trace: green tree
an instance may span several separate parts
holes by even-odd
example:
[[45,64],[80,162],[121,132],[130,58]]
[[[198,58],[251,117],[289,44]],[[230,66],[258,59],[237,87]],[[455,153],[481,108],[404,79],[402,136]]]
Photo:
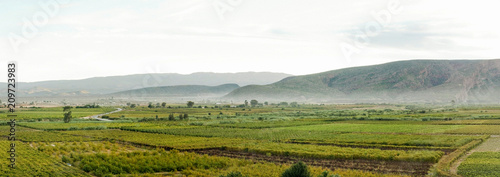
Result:
[[188,101],[187,104],[188,107],[191,108],[193,107],[194,103],[193,101]]
[[268,103],[267,101],[263,103],[265,104],[263,105],[266,105],[267,107]]
[[250,101],[251,106],[254,107],[258,104],[258,101],[254,99]]
[[172,113],[168,115],[170,116],[167,118],[171,121],[174,121],[175,119],[174,114]]
[[73,108],[70,106],[64,106],[63,109],[63,113],[64,117],[63,120],[65,123],[69,123],[71,121],[72,115],[71,116],[72,112],[71,109]]
[[136,104],[130,104],[130,108],[135,108],[136,106]]
[[248,108],[248,101],[246,99],[244,103],[246,108],[247,106]]
[[72,115],[71,116],[72,112],[73,111],[67,111],[69,112],[65,112],[64,115],[64,119],[63,119],[65,123],[69,123],[71,121]]
[[301,161],[293,165],[282,174],[281,177],[311,177],[311,175],[307,166],[304,162]]
[[162,102],[161,105],[164,109],[166,105],[166,102]]
[[64,106],[63,108],[63,112],[66,112],[71,110],[73,108],[70,106]]
[[189,118],[188,114],[186,114],[188,113],[184,114],[183,118],[184,116],[184,120],[188,120]]
[[295,107],[299,106],[298,105],[298,103],[296,102],[292,102],[291,101],[290,106]]

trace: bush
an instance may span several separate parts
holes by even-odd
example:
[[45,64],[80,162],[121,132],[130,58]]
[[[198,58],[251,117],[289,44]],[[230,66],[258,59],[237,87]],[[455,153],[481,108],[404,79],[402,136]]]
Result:
[[311,177],[311,175],[308,169],[306,164],[303,162],[301,161],[293,165],[282,174],[281,177]]

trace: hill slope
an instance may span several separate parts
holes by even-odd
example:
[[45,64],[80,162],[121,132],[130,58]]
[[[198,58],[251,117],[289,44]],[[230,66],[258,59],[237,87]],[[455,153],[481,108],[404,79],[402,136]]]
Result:
[[[107,94],[121,91],[151,87],[165,86],[184,85],[200,85],[215,86],[223,84],[232,83],[244,86],[251,84],[268,84],[273,83],[291,75],[281,73],[259,72],[244,72],[240,73],[195,73],[186,75],[169,73],[157,74],[158,73],[148,74],[141,74],[121,76],[97,77],[79,80],[67,80],[45,81],[28,83],[24,82],[18,83],[18,96],[28,96],[32,97],[39,96],[73,96],[92,95]],[[6,92],[6,83],[0,83],[5,86],[0,88],[0,91]]]
[[177,98],[179,99],[192,98],[203,99],[214,98],[218,98],[225,95],[240,87],[236,84],[223,84],[225,85],[213,86],[191,85],[173,86],[153,87],[131,90],[113,93],[106,96],[112,96],[116,98],[145,98],[149,97],[160,98],[166,98],[173,99]]
[[296,101],[335,102],[449,102],[453,100],[460,102],[481,102],[498,103],[500,99],[500,60],[411,60],[394,62],[378,65],[349,68],[302,76],[289,77],[275,83],[261,86],[255,85],[247,86],[237,89],[225,96],[225,99],[257,99],[271,101],[279,101],[283,100]]

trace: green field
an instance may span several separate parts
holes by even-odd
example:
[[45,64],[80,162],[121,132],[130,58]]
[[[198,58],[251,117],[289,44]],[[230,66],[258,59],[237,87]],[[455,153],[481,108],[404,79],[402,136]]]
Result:
[[463,162],[461,164],[458,169],[459,174],[465,177],[474,177],[478,176],[491,177],[496,177],[500,176],[500,152],[476,152],[471,155]]
[[[14,175],[14,173],[30,176],[42,173],[58,176],[107,176],[111,175],[140,176],[174,176],[178,175],[205,176],[216,176],[237,172],[251,176],[279,176],[296,161],[304,161],[315,176],[325,171],[344,176],[423,176],[427,174],[453,175],[450,167],[463,155],[473,149],[477,152],[468,157],[458,168],[458,173],[465,176],[486,175],[484,171],[496,167],[496,154],[475,154],[484,151],[494,151],[500,146],[496,136],[500,134],[500,119],[494,119],[500,115],[500,107],[485,106],[449,108],[443,107],[396,105],[301,105],[297,107],[270,106],[258,107],[234,108],[210,105],[205,108],[188,108],[178,105],[162,108],[148,108],[144,107],[132,108],[122,107],[123,111],[108,115],[114,121],[102,121],[80,118],[116,110],[116,107],[100,108],[73,108],[73,119],[68,123],[62,122],[62,108],[19,108],[16,132],[16,141],[19,145],[19,163],[27,163],[22,167],[26,172],[10,171],[2,167],[1,175]],[[7,148],[6,134],[11,129],[5,121],[0,123],[0,131],[4,132],[1,148]],[[40,169],[36,174],[26,170],[31,168]],[[31,160],[25,156],[34,157],[41,160]],[[2,111],[0,117],[6,117],[7,113]],[[481,165],[484,161],[491,165]]]

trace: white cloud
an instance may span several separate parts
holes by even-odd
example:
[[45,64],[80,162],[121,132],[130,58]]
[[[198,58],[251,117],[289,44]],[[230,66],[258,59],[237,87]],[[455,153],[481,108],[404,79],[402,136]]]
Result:
[[[342,42],[351,42],[356,33],[356,28],[363,30],[367,23],[375,21],[371,13],[387,9],[388,0],[366,1],[315,0],[311,1],[285,0],[245,0],[231,11],[226,12],[223,20],[219,19],[210,1],[198,0],[174,0],[170,1],[109,1],[95,7],[96,1],[79,1],[62,7],[60,14],[50,20],[37,36],[21,46],[20,53],[13,52],[5,33],[0,35],[0,49],[7,57],[20,61],[25,68],[23,73],[25,81],[85,78],[95,76],[118,75],[150,72],[147,68],[155,67],[157,72],[169,72],[188,73],[201,71],[224,72],[253,71],[264,71],[285,72],[293,74],[306,74],[347,67],[418,58],[441,58],[445,59],[462,58],[477,58],[481,59],[498,58],[500,29],[494,18],[500,15],[496,10],[497,2],[483,0],[471,2],[449,1],[429,1],[400,0],[403,10],[398,14],[392,16],[390,24],[382,29],[380,33],[370,37],[370,42],[349,60],[345,59],[339,47]],[[10,19],[20,19],[30,16],[38,10],[37,3],[33,2],[19,7],[30,9],[29,13],[17,13],[11,12],[6,16]],[[11,20],[0,24],[3,33],[18,32],[22,29],[22,21]]]

